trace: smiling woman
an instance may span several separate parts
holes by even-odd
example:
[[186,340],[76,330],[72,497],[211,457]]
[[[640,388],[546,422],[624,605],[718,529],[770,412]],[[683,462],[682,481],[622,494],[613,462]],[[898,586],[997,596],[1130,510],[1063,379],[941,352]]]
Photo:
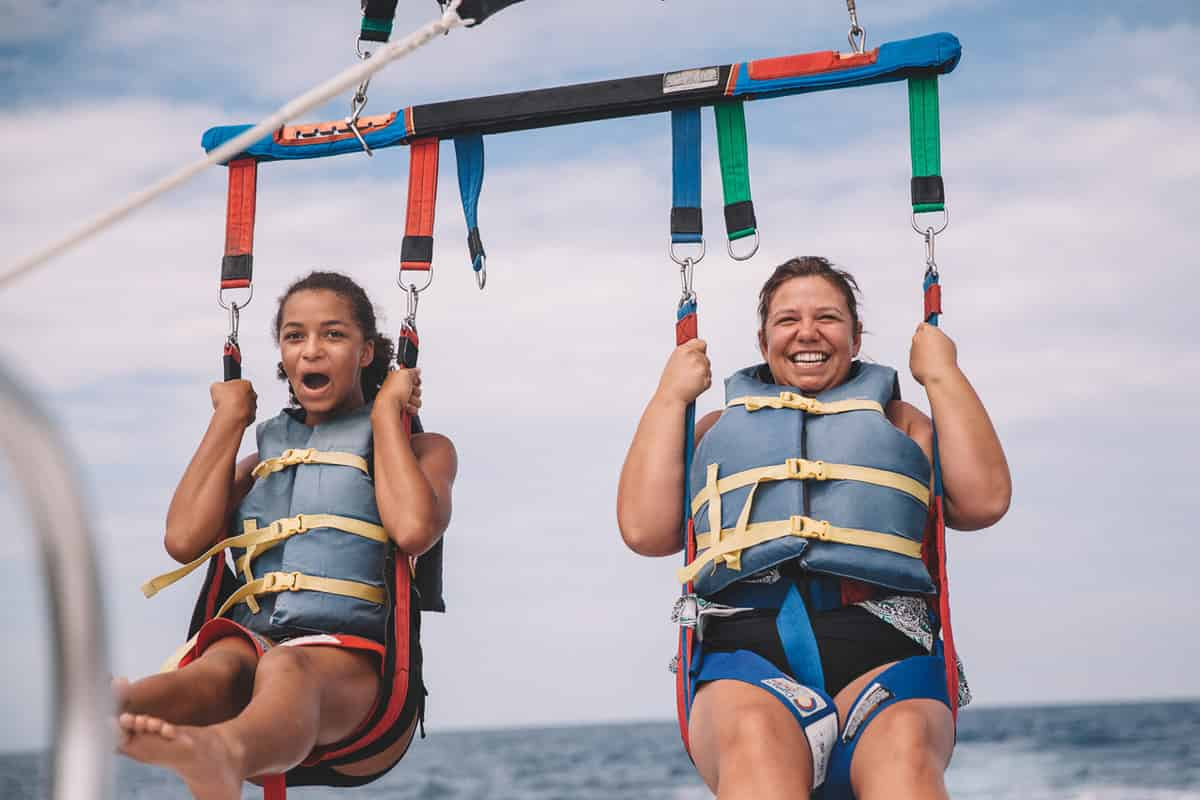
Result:
[[[943,775],[955,741],[954,710],[969,697],[964,683],[951,679],[929,603],[942,593],[925,560],[935,546],[925,540],[939,509],[931,419],[900,399],[895,369],[857,360],[862,331],[853,276],[817,256],[789,260],[775,269],[760,291],[758,340],[763,363],[740,370],[726,380],[725,408],[699,420],[690,474],[678,444],[685,439],[684,409],[712,383],[705,342],[695,338],[676,347],[638,427],[621,475],[617,516],[626,545],[642,555],[668,555],[681,549],[680,529],[688,528],[688,562],[679,579],[690,587],[677,616],[696,630],[680,674],[685,742],[703,780],[721,797],[797,797],[823,786],[825,798],[946,797]],[[1007,464],[986,411],[957,365],[955,346],[940,330],[923,322],[913,338],[910,371],[928,392],[948,465],[944,473],[946,521],[957,528],[986,527],[1004,515],[1011,490]],[[675,501],[685,490],[690,519],[685,519]]]

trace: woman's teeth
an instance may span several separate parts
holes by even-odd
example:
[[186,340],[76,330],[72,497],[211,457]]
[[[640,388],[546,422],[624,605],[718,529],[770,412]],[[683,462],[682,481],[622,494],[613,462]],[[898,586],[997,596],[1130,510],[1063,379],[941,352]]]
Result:
[[813,364],[822,363],[828,360],[829,355],[824,353],[797,353],[792,358],[793,362],[799,364]]

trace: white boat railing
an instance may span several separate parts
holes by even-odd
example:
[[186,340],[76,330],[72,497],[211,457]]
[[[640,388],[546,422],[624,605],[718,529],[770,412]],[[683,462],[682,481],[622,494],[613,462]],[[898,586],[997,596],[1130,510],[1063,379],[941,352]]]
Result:
[[91,527],[76,474],[76,467],[39,401],[0,363],[0,450],[7,458],[15,484],[21,488],[37,535],[54,636],[52,649],[54,714],[50,797],[56,800],[101,800],[112,797],[113,745],[111,694],[105,624]]

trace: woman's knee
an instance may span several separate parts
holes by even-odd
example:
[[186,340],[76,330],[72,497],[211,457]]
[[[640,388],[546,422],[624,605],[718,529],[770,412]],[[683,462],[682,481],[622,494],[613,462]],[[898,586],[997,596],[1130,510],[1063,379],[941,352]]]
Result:
[[862,739],[856,751],[852,773],[873,773],[885,767],[894,776],[898,771],[915,776],[927,773],[940,775],[947,765],[953,745],[953,721],[948,708],[939,702],[931,700],[911,700],[896,704],[880,713],[862,733]]

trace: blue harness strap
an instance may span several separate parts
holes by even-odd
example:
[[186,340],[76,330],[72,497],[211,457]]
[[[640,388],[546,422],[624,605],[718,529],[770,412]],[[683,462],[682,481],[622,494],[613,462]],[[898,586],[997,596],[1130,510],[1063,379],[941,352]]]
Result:
[[943,653],[938,642],[933,655],[912,657],[899,662],[876,677],[857,697],[849,712],[835,746],[825,785],[819,795],[820,800],[853,800],[854,796],[850,785],[850,766],[862,731],[885,709],[898,702],[913,699],[935,699],[950,707],[944,673]]
[[701,198],[701,113],[699,107],[674,110],[671,114],[672,138],[672,164],[673,186],[670,226],[672,244],[703,242],[703,232]]
[[817,643],[804,599],[794,583],[787,594],[776,617],[776,628],[792,674],[801,684],[824,690],[825,682]]
[[481,240],[477,221],[478,203],[483,181],[485,160],[483,138],[482,134],[476,133],[459,136],[454,138],[458,180],[468,233],[468,245],[473,270],[479,274],[484,268],[486,256]]

